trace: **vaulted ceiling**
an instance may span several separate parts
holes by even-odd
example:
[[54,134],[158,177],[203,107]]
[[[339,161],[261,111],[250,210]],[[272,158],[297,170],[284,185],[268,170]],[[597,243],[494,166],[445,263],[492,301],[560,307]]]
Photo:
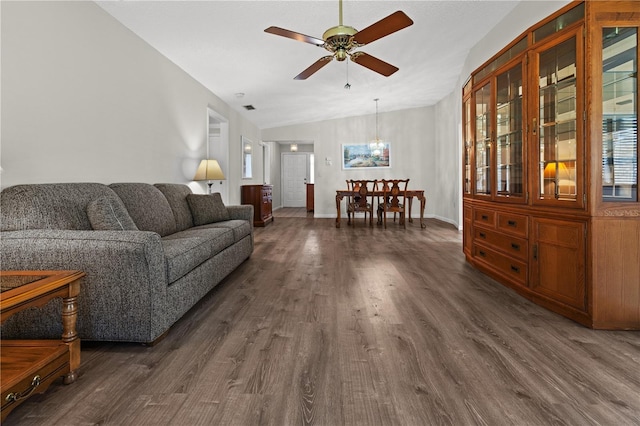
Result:
[[[357,49],[399,67],[399,71],[387,78],[352,62],[331,62],[306,80],[293,80],[297,75],[328,52],[314,45],[266,33],[264,29],[273,25],[318,38],[329,28],[339,24],[338,0],[294,1],[237,1],[97,1],[102,8],[260,128],[265,128],[375,113],[375,98],[379,98],[379,112],[433,105],[454,90],[468,52],[480,39],[517,5],[519,1],[380,1],[344,0],[343,23],[361,30],[400,9],[414,21],[413,25]],[[244,105],[251,105],[256,108],[248,112]],[[352,88],[345,89],[347,81]]]

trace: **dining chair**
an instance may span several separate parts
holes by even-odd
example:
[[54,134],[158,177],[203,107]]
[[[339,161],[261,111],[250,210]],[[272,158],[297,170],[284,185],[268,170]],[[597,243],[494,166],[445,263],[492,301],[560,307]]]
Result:
[[[347,204],[346,202],[347,208],[348,224],[351,224],[351,213],[348,208],[349,204],[353,201],[353,197],[354,196],[350,195],[347,198]],[[347,188],[350,192],[354,190],[353,180],[346,179]]]
[[394,212],[394,220],[395,222],[396,213],[399,214],[399,222],[406,230],[406,222],[405,217],[406,210],[407,190],[408,184],[410,179],[404,179],[386,180],[382,179],[382,202],[378,204],[378,223],[383,222],[385,228],[387,228],[387,212]]
[[[354,226],[355,226],[355,213],[364,212],[364,219],[366,224],[367,213],[369,213],[369,220],[370,226],[373,226],[373,213],[374,209],[373,204],[373,198],[377,183],[375,180],[350,180],[348,182],[349,190],[353,192],[348,198],[347,210],[348,222]],[[353,221],[351,220],[353,215]]]
[[[354,202],[359,203],[361,196],[359,193],[357,193],[347,198],[347,208],[348,224],[351,224],[351,220],[352,212],[348,208],[349,205]],[[360,189],[360,183],[363,180],[354,180],[346,179],[347,187],[349,191],[354,191],[358,192]]]

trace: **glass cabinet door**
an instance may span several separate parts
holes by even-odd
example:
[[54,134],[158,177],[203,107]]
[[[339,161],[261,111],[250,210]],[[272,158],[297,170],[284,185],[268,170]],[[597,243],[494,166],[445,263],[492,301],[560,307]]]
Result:
[[463,171],[464,175],[463,190],[464,195],[468,195],[471,194],[472,186],[471,168],[472,166],[471,162],[473,142],[472,135],[472,126],[473,122],[471,108],[471,98],[469,97],[463,101],[463,111],[464,151],[463,155],[464,157]]
[[475,150],[474,156],[475,160],[475,194],[491,195],[491,101],[491,84],[487,83],[475,92],[475,138],[474,142]]
[[637,82],[638,60],[638,28],[615,28],[602,28],[602,57],[603,61],[602,78],[602,191],[603,201],[638,202],[638,96]]
[[581,188],[582,165],[579,160],[581,152],[580,142],[581,130],[578,125],[580,105],[578,89],[578,78],[577,37],[574,36],[539,53],[537,57],[538,109],[533,130],[537,137],[537,153],[538,201],[542,200],[546,203],[568,202],[577,207],[582,206],[582,196],[578,197],[578,192]]
[[498,75],[496,81],[496,196],[501,197],[523,197],[524,192],[523,183],[523,81],[522,63]]

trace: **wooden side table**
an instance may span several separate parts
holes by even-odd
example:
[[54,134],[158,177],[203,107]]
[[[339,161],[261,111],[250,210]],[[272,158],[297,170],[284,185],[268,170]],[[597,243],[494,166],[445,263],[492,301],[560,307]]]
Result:
[[79,271],[0,271],[0,313],[2,324],[12,315],[30,307],[41,307],[57,296],[62,298],[62,317],[63,333],[60,340],[1,340],[0,365],[1,375],[0,379],[1,397],[1,416],[2,420],[31,394],[44,392],[56,378],[63,376],[65,385],[75,381],[77,370],[80,364],[80,341],[76,332],[77,308],[77,298],[80,288],[80,280],[85,274]]

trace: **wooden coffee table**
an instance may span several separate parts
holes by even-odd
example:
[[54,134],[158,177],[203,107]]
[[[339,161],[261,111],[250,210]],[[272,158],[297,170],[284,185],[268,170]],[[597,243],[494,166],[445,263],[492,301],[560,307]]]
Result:
[[62,376],[66,385],[76,380],[76,371],[80,364],[80,340],[76,334],[77,298],[80,288],[80,280],[85,274],[79,271],[0,271],[0,308],[1,322],[4,323],[10,316],[27,308],[43,306],[55,297],[62,297],[62,319],[63,333],[60,340],[1,340],[0,365],[1,373],[0,384],[2,400],[1,415],[2,420],[31,394],[44,392],[55,379]]

